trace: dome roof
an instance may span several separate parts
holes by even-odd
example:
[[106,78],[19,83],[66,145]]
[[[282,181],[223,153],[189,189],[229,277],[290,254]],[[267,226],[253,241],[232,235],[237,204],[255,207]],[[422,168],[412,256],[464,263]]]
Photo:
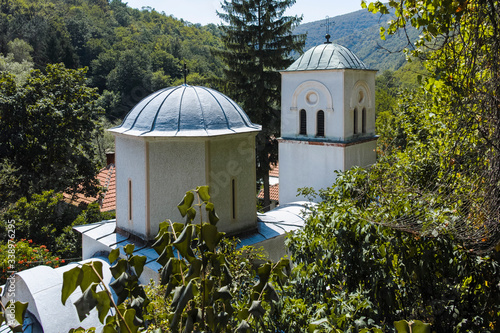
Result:
[[324,70],[333,69],[370,69],[351,51],[346,47],[336,44],[330,43],[326,43],[314,47],[308,50],[291,65],[286,71]]
[[171,87],[160,90],[148,96],[142,100],[129,112],[120,126],[110,129],[111,132],[120,133],[135,136],[180,137],[213,136],[245,132],[261,131],[261,126],[252,123],[244,111],[231,99],[219,92],[209,88],[197,86],[184,85]]

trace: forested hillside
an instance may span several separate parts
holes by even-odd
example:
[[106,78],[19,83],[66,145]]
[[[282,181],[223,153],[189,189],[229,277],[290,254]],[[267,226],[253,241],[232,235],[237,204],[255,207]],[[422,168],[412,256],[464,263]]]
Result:
[[[67,68],[75,69],[88,66],[88,85],[99,88],[100,104],[110,121],[121,119],[137,102],[148,94],[160,88],[181,83],[184,60],[189,70],[189,83],[211,85],[210,77],[221,76],[223,66],[218,59],[211,54],[210,48],[221,47],[220,30],[216,25],[196,25],[153,11],[133,9],[120,0],[47,0],[11,0],[2,2],[0,6],[0,52],[6,57],[13,50],[7,45],[14,40],[23,40],[31,46],[27,53],[31,56],[34,68],[43,69],[49,64],[63,62]],[[330,22],[336,22],[329,28],[333,41],[351,49],[370,67],[381,70],[397,69],[405,62],[404,54],[388,52],[401,50],[407,43],[406,36],[391,36],[385,41],[379,41],[379,22],[386,22],[389,15],[381,16],[361,10],[351,13],[331,18]],[[301,25],[294,30],[298,34],[307,32],[308,36],[304,50],[323,42],[326,29],[324,20]],[[408,30],[411,41],[417,37],[418,32],[413,28]]]
[[201,26],[192,24],[152,11],[132,9],[119,0],[106,1],[102,0],[51,0],[47,1],[33,0],[11,0],[0,3],[0,51],[7,56],[9,51],[7,44],[17,38],[26,41],[32,48],[31,54],[35,68],[44,69],[47,64],[63,62],[67,68],[73,69],[88,66],[89,85],[98,88],[102,96],[102,103],[110,119],[120,118],[134,105],[149,93],[162,87],[178,83],[182,75],[182,62],[186,62],[191,74],[189,82],[207,84],[206,80],[215,74],[220,73],[220,65],[211,55],[209,49],[219,45],[218,30],[215,25]]
[[[354,12],[329,18],[329,32],[332,42],[340,44],[348,48],[352,51],[370,68],[378,69],[380,73],[386,70],[396,70],[405,64],[405,55],[400,51],[408,46],[408,41],[413,42],[418,39],[419,31],[409,25],[405,33],[399,31],[396,35],[387,36],[386,40],[380,40],[380,26],[386,26],[386,22],[392,18],[394,11],[387,15],[373,14],[365,10],[360,10]],[[296,28],[294,32],[298,34],[307,33],[307,37],[305,51],[311,47],[325,42],[326,27],[327,19],[304,24]]]

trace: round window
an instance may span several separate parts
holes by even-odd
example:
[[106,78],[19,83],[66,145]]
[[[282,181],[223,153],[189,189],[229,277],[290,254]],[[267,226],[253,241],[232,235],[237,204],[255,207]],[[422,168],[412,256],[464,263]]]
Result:
[[306,102],[310,105],[315,105],[318,101],[318,95],[317,93],[313,91],[309,91],[306,95]]

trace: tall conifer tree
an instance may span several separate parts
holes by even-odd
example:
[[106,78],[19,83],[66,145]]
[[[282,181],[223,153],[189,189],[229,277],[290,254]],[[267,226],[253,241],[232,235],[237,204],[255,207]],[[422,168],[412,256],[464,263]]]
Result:
[[228,24],[222,26],[224,49],[215,51],[226,66],[224,70],[225,77],[221,88],[228,95],[239,102],[252,121],[262,125],[262,131],[257,137],[257,177],[264,181],[264,206],[268,207],[270,203],[269,194],[269,172],[271,164],[275,165],[278,160],[278,144],[277,139],[280,135],[280,111],[281,81],[279,71],[288,67],[293,61],[289,55],[294,51],[301,52],[305,42],[305,35],[293,35],[292,31],[301,21],[303,17],[291,16],[284,16],[285,10],[294,4],[295,0],[225,0],[221,3],[223,12],[218,12],[219,17]]

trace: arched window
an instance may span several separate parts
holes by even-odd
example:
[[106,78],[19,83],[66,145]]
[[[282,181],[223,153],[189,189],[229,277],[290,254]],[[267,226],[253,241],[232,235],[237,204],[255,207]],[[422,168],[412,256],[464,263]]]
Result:
[[353,114],[353,134],[358,134],[358,112],[357,108],[355,108]]
[[366,133],[366,108],[363,108],[362,111],[362,133]]
[[306,112],[303,108],[300,112],[299,116],[300,118],[300,127],[299,134],[302,135],[307,135],[307,123]]
[[232,213],[232,219],[235,220],[236,218],[236,181],[233,177],[231,180],[231,191]]
[[324,111],[320,110],[321,111],[318,111],[316,116],[317,124],[317,131],[316,136],[319,137],[323,137],[325,136],[325,132],[324,121],[325,120]]
[[128,179],[128,220],[131,221],[132,221],[133,217],[132,212],[132,180],[130,179]]

